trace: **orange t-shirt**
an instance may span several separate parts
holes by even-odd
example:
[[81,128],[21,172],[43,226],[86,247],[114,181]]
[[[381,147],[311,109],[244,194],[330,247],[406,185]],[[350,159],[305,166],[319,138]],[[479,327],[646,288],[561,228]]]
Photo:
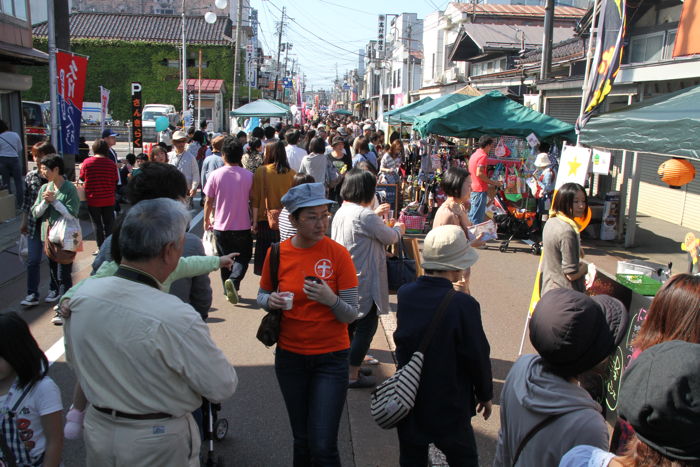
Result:
[[[302,249],[294,247],[291,239],[282,242],[280,248],[279,291],[294,292],[293,309],[283,311],[278,345],[284,350],[306,355],[322,354],[347,349],[350,345],[346,323],[339,322],[329,307],[308,299],[303,289],[304,277],[312,275],[323,279],[337,295],[339,291],[357,287],[358,281],[352,258],[346,248],[326,236],[310,248]],[[269,249],[261,276],[260,287],[265,290],[272,290],[269,267]]]

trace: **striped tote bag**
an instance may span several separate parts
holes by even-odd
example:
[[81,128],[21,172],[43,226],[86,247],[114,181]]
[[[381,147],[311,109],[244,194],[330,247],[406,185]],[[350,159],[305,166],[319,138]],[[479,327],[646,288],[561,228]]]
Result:
[[372,392],[370,400],[370,409],[372,417],[381,428],[388,429],[395,427],[398,422],[407,416],[414,406],[417,393],[419,387],[425,352],[436,329],[442,320],[455,291],[451,288],[446,294],[433,318],[427,331],[423,337],[417,351],[413,353],[408,363],[398,370],[394,375],[383,382]]

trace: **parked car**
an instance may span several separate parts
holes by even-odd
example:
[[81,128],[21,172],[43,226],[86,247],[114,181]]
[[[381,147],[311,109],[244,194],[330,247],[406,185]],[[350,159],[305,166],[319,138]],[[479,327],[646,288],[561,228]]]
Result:
[[177,120],[177,113],[173,105],[159,104],[148,104],[143,107],[142,114],[142,128],[155,128],[155,122],[158,117],[163,116],[167,117],[171,125]]

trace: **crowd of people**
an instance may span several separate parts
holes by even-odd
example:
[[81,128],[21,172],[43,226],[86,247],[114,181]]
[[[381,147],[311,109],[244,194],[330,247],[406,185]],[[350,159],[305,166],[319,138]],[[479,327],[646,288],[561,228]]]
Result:
[[[76,375],[72,404],[63,424],[60,393],[48,375],[48,364],[22,317],[13,312],[0,314],[0,389],[2,461],[12,456],[17,465],[60,466],[63,439],[84,437],[87,465],[197,465],[201,443],[202,399],[216,404],[233,396],[239,380],[235,370],[209,335],[206,322],[213,298],[209,274],[218,270],[227,299],[235,306],[241,299],[241,285],[252,259],[254,275],[260,276],[256,300],[261,309],[280,317],[273,369],[285,404],[293,438],[293,466],[339,466],[338,430],[348,390],[377,386],[368,352],[382,314],[390,313],[387,262],[388,248],[401,242],[407,226],[389,217],[392,208],[377,195],[377,183],[402,183],[403,143],[393,135],[388,138],[369,121],[335,116],[294,128],[279,122],[230,135],[211,135],[200,129],[178,130],[147,154],[129,154],[123,164],[113,150],[118,135],[107,129],[80,167],[78,185],[66,179],[63,161],[49,142],[31,148],[37,168],[27,173],[23,186],[21,232],[28,237],[27,294],[23,307],[39,304],[40,263],[51,230],[63,216],[77,217],[82,190],[98,244],[91,277],[73,286],[71,261],[48,258],[51,282],[45,302],[57,303],[54,322],[64,326],[67,359]],[[700,278],[688,275],[673,276],[656,296],[634,344],[636,351],[621,379],[619,418],[611,444],[602,408],[579,381],[606,368],[610,354],[627,336],[628,314],[623,304],[612,297],[584,295],[586,270],[579,235],[588,205],[583,186],[565,183],[553,199],[543,238],[542,294],[528,327],[530,340],[537,353],[520,357],[510,370],[499,398],[500,424],[494,466],[698,466],[700,458]],[[484,136],[466,168],[451,167],[440,181],[448,199],[435,213],[433,227],[423,241],[422,276],[400,288],[397,295],[396,357],[399,369],[407,365],[430,329],[415,406],[397,425],[401,466],[427,466],[430,443],[442,450],[451,466],[479,466],[478,448],[470,420],[478,414],[488,420],[495,405],[489,339],[482,325],[480,303],[470,294],[469,279],[484,240],[470,237],[469,227],[483,219],[489,185],[499,185],[488,177],[485,158],[494,140]],[[218,256],[205,256],[201,239],[187,231],[196,195],[201,194],[204,230],[212,232]]]

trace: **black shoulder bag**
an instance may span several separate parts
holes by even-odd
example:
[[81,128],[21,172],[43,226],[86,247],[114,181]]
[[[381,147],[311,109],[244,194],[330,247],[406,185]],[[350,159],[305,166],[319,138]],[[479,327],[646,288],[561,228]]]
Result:
[[[265,345],[269,347],[277,343],[279,336],[282,310],[270,310],[262,319],[256,334],[256,338]],[[272,243],[270,247],[270,276],[272,284],[272,292],[276,292],[279,285],[279,277],[278,279],[280,260],[280,243]]]

